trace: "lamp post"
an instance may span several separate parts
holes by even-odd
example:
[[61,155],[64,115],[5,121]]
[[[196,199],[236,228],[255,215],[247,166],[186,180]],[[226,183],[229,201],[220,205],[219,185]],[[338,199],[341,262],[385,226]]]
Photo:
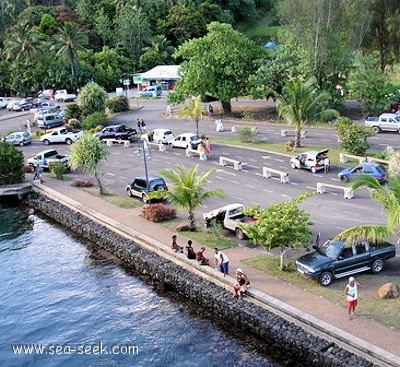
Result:
[[151,159],[151,148],[147,139],[141,138],[138,143],[138,155],[139,157],[142,151],[143,154],[144,164],[146,183],[146,193],[150,192],[149,191],[149,180],[148,176],[147,159],[146,155],[148,154],[149,158],[150,161]]

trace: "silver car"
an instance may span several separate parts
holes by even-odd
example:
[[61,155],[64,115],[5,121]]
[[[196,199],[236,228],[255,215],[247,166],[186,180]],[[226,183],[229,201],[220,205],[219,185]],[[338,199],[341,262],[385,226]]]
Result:
[[14,132],[5,137],[4,140],[6,142],[15,145],[23,146],[31,143],[32,139],[31,135],[27,132]]

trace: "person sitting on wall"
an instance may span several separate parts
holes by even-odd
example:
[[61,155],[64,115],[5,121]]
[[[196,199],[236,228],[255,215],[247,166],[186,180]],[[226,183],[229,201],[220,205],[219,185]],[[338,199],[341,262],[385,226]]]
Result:
[[209,265],[209,259],[207,259],[204,255],[205,247],[201,247],[200,252],[199,250],[196,254],[196,259],[199,265]]
[[187,253],[188,260],[189,259],[196,259],[196,254],[192,246],[192,241],[190,240],[188,240],[188,243],[186,247]]
[[183,247],[179,246],[177,243],[177,235],[173,235],[172,237],[171,244],[171,249],[176,253],[183,253]]
[[241,268],[236,269],[236,282],[234,285],[234,297],[240,299],[247,290],[248,287],[250,283],[248,278]]

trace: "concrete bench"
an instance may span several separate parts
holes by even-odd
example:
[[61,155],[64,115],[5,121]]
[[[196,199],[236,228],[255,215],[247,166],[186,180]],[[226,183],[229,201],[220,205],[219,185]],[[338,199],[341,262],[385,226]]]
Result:
[[147,143],[151,146],[158,147],[158,150],[161,152],[166,152],[167,150],[167,146],[166,144],[151,142],[149,142]]
[[359,164],[360,163],[367,161],[367,157],[358,156],[349,154],[341,153],[339,153],[339,155],[340,163],[344,163],[348,162],[348,158],[358,160]]
[[235,171],[236,170],[238,171],[242,170],[242,162],[241,162],[237,160],[221,156],[219,160],[219,165],[224,166],[225,166],[229,163],[232,163]]
[[327,188],[331,188],[341,190],[345,191],[344,192],[344,198],[347,199],[352,199],[354,195],[353,191],[350,187],[337,185],[333,184],[324,183],[318,182],[317,185],[317,193],[321,193],[321,194],[325,193]]
[[106,142],[107,147],[110,147],[114,145],[112,144],[122,144],[125,146],[123,147],[129,148],[131,146],[131,142],[128,140],[109,139],[104,139],[102,140],[105,144]]
[[367,157],[367,161],[369,162],[373,162],[386,165],[390,165],[390,162],[388,160],[380,159],[372,157]]
[[[289,130],[281,129],[281,137],[285,138],[287,137],[289,133],[294,135],[296,134],[296,130]],[[301,131],[300,135],[301,139],[306,139],[307,131],[305,130],[306,131]]]
[[280,176],[280,179],[281,183],[288,183],[289,181],[289,173],[274,169],[267,167],[263,167],[262,170],[262,176],[266,178],[271,178],[272,176],[272,174],[276,174]]
[[198,155],[200,160],[207,160],[208,158],[208,157],[207,153],[201,153],[197,150],[189,148],[187,148],[186,151],[186,157],[189,158],[193,157],[194,155]]

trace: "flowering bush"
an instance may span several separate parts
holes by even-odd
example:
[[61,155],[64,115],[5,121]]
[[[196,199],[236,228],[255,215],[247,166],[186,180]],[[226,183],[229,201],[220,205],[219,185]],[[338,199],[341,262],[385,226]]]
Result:
[[142,212],[141,215],[146,219],[153,222],[159,222],[166,221],[172,219],[176,217],[176,210],[175,208],[171,208],[161,203],[157,203],[159,204],[150,204],[146,205],[142,208]]

